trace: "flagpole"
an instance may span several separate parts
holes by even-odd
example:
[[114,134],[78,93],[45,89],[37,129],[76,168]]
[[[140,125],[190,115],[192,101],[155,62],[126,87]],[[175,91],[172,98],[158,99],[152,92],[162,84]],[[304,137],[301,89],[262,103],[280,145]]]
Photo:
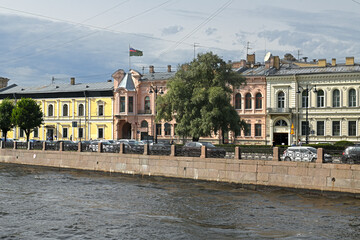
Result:
[[128,51],[129,57],[129,71],[131,67],[130,53],[130,43],[129,45]]

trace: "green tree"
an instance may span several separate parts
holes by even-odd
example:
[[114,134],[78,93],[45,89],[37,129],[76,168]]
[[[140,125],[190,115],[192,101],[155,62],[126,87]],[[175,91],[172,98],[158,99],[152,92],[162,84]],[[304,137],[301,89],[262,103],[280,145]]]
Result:
[[180,136],[191,136],[195,142],[201,137],[210,136],[212,132],[216,133],[221,132],[223,136],[226,132],[231,131],[238,133],[245,128],[245,124],[240,118],[233,106],[231,104],[232,89],[238,87],[244,82],[244,78],[239,74],[231,70],[231,65],[226,63],[219,57],[211,52],[203,54],[198,54],[197,58],[190,63],[180,66],[176,74],[167,84],[167,93],[163,96],[159,96],[157,100],[157,121],[164,120],[169,121],[175,118],[177,123],[176,134]]
[[17,102],[15,107],[13,110],[11,118],[13,123],[21,129],[23,129],[26,135],[27,142],[29,141],[29,137],[34,128],[40,127],[40,126],[43,122],[43,114],[40,107],[36,102],[36,101],[30,98],[23,98]]
[[8,99],[4,99],[0,104],[0,128],[4,135],[5,140],[6,142],[7,137],[7,133],[13,126],[13,124],[11,120],[11,115],[14,108],[14,103]]

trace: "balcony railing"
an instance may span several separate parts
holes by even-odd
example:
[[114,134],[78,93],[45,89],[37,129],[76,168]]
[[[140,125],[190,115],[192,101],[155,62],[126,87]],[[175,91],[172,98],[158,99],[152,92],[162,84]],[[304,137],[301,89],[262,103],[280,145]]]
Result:
[[138,110],[138,114],[152,114],[152,112],[149,108],[148,110]]
[[286,113],[287,114],[292,113],[292,109],[290,108],[267,108],[268,113],[271,114],[282,114]]

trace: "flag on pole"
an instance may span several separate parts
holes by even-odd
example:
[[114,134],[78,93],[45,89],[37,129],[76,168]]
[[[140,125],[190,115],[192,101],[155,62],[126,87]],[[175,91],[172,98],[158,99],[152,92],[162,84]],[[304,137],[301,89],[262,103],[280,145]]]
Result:
[[141,51],[130,47],[129,52],[129,56],[143,56],[143,52]]

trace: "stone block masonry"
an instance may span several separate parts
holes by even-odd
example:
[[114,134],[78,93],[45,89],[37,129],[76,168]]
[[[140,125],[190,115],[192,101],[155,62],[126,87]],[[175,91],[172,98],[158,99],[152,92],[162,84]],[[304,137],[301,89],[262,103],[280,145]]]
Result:
[[313,163],[305,162],[291,162],[260,160],[227,159],[192,157],[168,156],[145,155],[112,153],[48,151],[11,149],[0,149],[0,162],[8,163],[66,168],[97,171],[114,172],[129,174],[183,178],[234,183],[241,184],[246,184],[315,190],[341,192],[360,194],[360,165],[338,164],[333,164],[317,162]]

